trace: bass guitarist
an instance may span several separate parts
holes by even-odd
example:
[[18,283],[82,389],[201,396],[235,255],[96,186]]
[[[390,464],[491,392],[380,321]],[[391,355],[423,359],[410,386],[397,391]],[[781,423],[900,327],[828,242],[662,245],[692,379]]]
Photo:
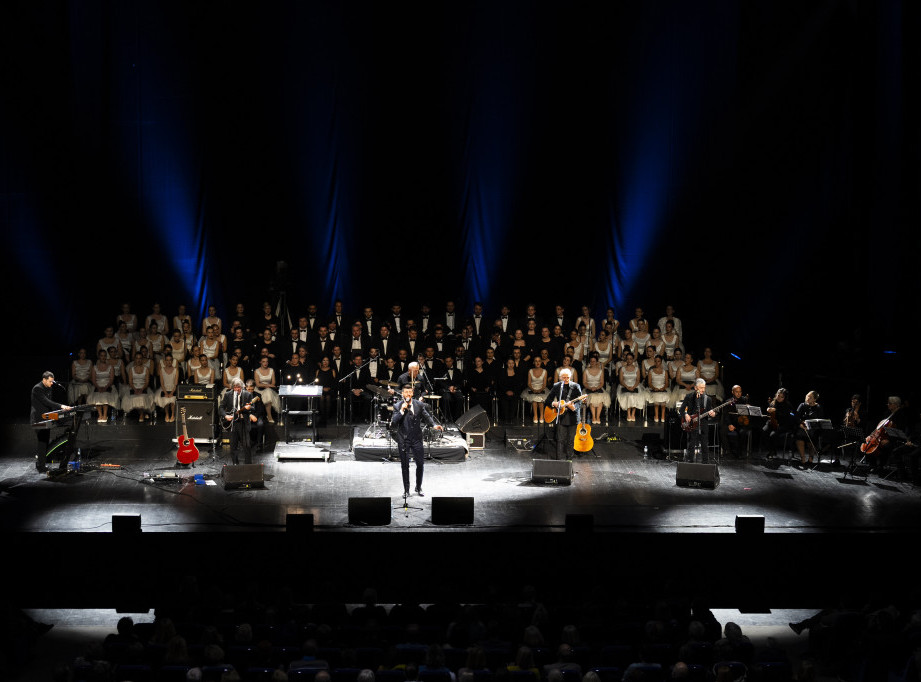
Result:
[[231,431],[230,440],[231,455],[233,464],[239,464],[238,450],[242,447],[244,451],[244,461],[248,464],[252,463],[252,450],[250,444],[250,429],[253,394],[248,391],[244,390],[244,383],[241,379],[237,378],[232,381],[232,390],[226,392],[220,403],[219,410],[223,425]]
[[709,419],[716,416],[710,396],[706,394],[706,382],[702,377],[695,380],[694,390],[687,393],[679,408],[679,413],[683,414],[683,418],[686,423],[690,423],[694,415],[699,415],[697,428],[689,431],[685,461],[695,462],[695,455],[699,450],[701,463],[708,463],[708,449],[704,440],[703,435],[708,427]]
[[576,383],[571,381],[572,371],[567,368],[560,370],[559,381],[554,384],[544,402],[545,408],[549,407],[558,412],[558,416],[555,421],[557,446],[554,458],[558,460],[571,459],[574,448],[576,425],[582,422],[581,416],[582,388]]

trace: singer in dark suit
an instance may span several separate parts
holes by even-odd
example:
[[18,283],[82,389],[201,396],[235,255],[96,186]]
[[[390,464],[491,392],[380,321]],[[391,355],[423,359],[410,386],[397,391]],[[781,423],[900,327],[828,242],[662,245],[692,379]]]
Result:
[[544,407],[551,407],[557,411],[562,403],[564,408],[555,421],[556,427],[557,446],[554,460],[571,459],[574,451],[575,429],[581,421],[581,401],[573,402],[583,394],[580,385],[571,381],[571,370],[563,369],[560,373],[560,381],[554,384],[544,402]]
[[244,451],[244,461],[248,464],[252,463],[252,450],[250,446],[250,437],[253,394],[245,390],[243,381],[239,378],[232,381],[232,390],[226,392],[219,405],[219,413],[225,428],[229,428],[231,432],[230,441],[231,455],[233,464],[239,464],[238,451],[241,447]]
[[711,397],[706,394],[706,381],[699,377],[695,383],[695,390],[687,393],[678,410],[685,422],[689,423],[693,415],[699,413],[701,417],[698,423],[698,427],[688,432],[688,446],[685,461],[695,461],[695,453],[699,449],[702,463],[708,463],[708,450],[706,442],[706,435],[710,419],[717,415],[714,411]]
[[409,459],[411,454],[414,459],[416,466],[416,480],[415,491],[418,495],[423,496],[422,485],[424,469],[424,447],[421,423],[424,422],[429,426],[442,431],[442,426],[435,424],[434,420],[421,401],[413,399],[413,388],[408,385],[402,388],[402,399],[394,409],[391,424],[396,429],[400,455],[402,476],[405,497],[409,495]]
[[[71,407],[52,401],[52,386],[56,383],[52,372],[45,371],[40,382],[33,387],[31,393],[31,401],[30,420],[33,425],[42,421],[42,414],[54,411],[71,409]],[[37,437],[36,468],[39,473],[45,473],[47,469],[47,454],[51,433],[50,429],[34,429]],[[62,461],[61,468],[66,467],[66,456]]]

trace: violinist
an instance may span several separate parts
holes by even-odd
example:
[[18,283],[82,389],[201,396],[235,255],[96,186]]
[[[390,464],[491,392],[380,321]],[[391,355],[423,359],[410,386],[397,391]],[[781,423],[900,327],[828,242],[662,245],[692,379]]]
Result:
[[[743,444],[747,444],[753,430],[751,423],[751,418],[747,415],[740,415],[734,407],[730,410],[726,409],[721,413],[720,426],[721,439],[724,450],[730,453],[732,457],[739,458],[742,452]],[[747,404],[748,400],[743,395],[741,386],[735,384],[731,389],[731,395],[736,400],[736,404]]]
[[804,468],[807,464],[806,453],[806,442],[810,443],[810,452],[808,456],[808,463],[812,463],[815,450],[815,445],[812,441],[807,431],[805,422],[808,420],[825,418],[823,408],[818,403],[819,394],[815,391],[811,391],[806,394],[804,402],[799,405],[796,412],[797,427],[794,434],[794,438],[800,458],[800,467]]
[[763,428],[763,432],[767,435],[769,452],[768,457],[776,456],[778,448],[782,450],[787,436],[795,431],[799,422],[787,398],[788,393],[786,389],[781,387],[777,391],[767,409],[768,419]]
[[860,415],[861,399],[859,394],[854,394],[850,400],[850,406],[846,409],[843,425],[846,429],[854,429],[855,431],[860,429],[861,419]]

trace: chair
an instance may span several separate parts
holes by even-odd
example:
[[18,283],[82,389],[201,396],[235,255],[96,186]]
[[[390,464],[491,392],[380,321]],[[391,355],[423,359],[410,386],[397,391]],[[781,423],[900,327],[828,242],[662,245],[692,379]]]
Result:
[[288,669],[288,678],[289,682],[313,682],[316,675],[320,670],[325,670],[324,668],[310,667],[296,667]]
[[621,682],[623,674],[623,670],[621,668],[614,666],[603,666],[599,667],[594,667],[590,669],[597,674],[602,682]]
[[730,672],[730,679],[735,680],[744,680],[747,676],[748,671],[747,667],[744,663],[737,661],[721,661],[714,664],[712,670],[713,677],[716,678],[718,671],[722,668],[728,668]]
[[157,682],[186,682],[187,674],[191,667],[187,665],[166,665],[160,667],[157,672]]
[[271,682],[274,673],[276,669],[268,667],[251,667],[245,670],[243,677],[244,682]]
[[793,678],[792,665],[787,661],[767,661],[756,664],[760,671],[759,679],[763,682],[790,682]]
[[152,667],[146,664],[118,664],[114,671],[114,678],[115,682],[121,682],[125,681],[136,682],[154,682],[154,677]]

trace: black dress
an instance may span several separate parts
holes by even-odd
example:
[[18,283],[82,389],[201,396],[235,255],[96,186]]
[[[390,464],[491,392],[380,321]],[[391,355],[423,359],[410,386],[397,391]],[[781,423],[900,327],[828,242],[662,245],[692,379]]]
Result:
[[491,392],[492,380],[489,372],[484,367],[480,372],[474,368],[467,373],[466,382],[471,408],[478,405],[484,409],[488,414],[491,414]]

